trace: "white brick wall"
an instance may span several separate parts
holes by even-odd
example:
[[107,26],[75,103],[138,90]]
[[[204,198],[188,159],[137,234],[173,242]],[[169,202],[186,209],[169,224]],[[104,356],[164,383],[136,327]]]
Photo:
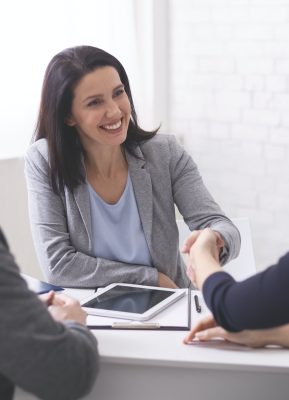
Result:
[[250,217],[257,268],[262,269],[277,260],[280,255],[289,249],[288,229],[289,221],[289,0],[168,0],[170,5],[171,25],[170,69],[171,73],[170,100],[170,118],[169,125],[172,132],[179,136],[198,164],[203,177],[209,189],[228,215],[232,217],[245,216]]

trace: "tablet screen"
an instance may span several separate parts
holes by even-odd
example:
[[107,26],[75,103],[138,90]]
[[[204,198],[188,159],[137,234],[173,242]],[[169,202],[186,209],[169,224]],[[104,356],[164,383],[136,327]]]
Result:
[[102,309],[125,312],[142,314],[151,308],[174,294],[174,291],[165,291],[156,289],[140,288],[125,286],[120,286],[116,285],[116,286],[102,294],[87,302],[84,306],[97,309]]

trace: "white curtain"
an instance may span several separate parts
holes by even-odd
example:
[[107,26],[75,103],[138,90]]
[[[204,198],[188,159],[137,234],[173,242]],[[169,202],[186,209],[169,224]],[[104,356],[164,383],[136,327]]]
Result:
[[35,125],[38,109],[42,82],[45,69],[52,56],[66,47],[84,44],[91,45],[102,48],[116,56],[123,64],[129,76],[135,103],[141,124],[144,128],[153,129],[160,121],[156,121],[154,101],[153,15],[154,9],[152,0],[52,0],[48,1],[38,0],[9,0],[1,2],[0,9],[0,43],[1,47],[0,84],[1,89],[0,104],[1,125],[0,134],[0,158],[8,158],[23,155],[30,141]]

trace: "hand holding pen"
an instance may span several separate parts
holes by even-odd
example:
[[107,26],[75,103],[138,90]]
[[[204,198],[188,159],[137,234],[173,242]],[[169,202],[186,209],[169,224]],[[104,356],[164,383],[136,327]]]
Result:
[[48,293],[45,293],[38,296],[41,301],[48,307],[52,304],[55,298],[55,294],[57,294],[53,291],[49,291]]

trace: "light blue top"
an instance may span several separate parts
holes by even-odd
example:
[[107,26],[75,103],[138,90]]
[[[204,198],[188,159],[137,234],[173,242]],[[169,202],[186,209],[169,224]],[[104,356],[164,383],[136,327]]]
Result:
[[132,264],[139,264],[148,266],[152,266],[152,262],[140,219],[130,176],[129,174],[124,192],[116,204],[107,204],[94,190],[88,183],[91,208],[92,228],[92,247],[94,256],[110,260],[119,261]]

